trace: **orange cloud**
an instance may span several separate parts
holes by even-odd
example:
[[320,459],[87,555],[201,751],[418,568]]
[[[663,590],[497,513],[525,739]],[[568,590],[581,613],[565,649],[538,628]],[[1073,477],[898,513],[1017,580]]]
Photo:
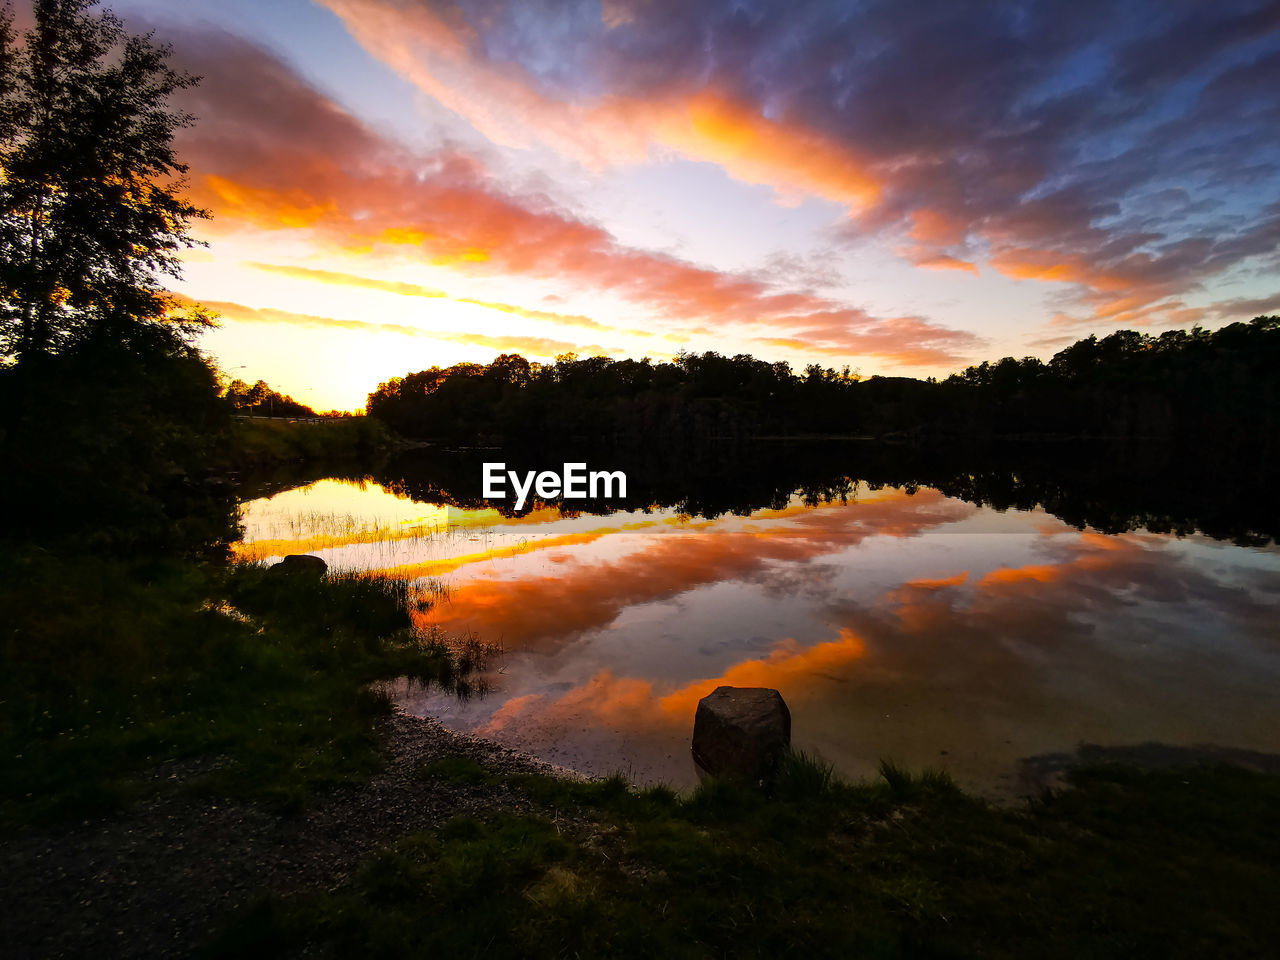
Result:
[[[490,348],[500,353],[515,352],[537,357],[551,358],[569,352],[587,355],[606,355],[612,352],[621,352],[621,347],[608,349],[596,344],[583,345],[568,341],[532,336],[496,336],[470,332],[430,330],[403,324],[359,321],[266,308],[257,308],[226,301],[203,301],[203,306],[236,322],[278,324],[321,329],[338,329],[423,338]],[[191,303],[190,298],[180,297],[184,302]]]
[[294,278],[334,285],[370,289],[402,296],[433,299],[448,298],[447,294],[443,291],[410,283],[377,279],[347,273],[288,265],[251,262],[246,265],[258,270]]
[[911,213],[912,227],[910,231],[911,238],[919,243],[937,246],[948,246],[963,243],[966,232],[966,224],[936,209],[930,208],[918,208]]
[[530,319],[549,322],[565,326],[576,326],[592,329],[618,333],[639,337],[653,337],[653,332],[636,329],[620,328],[601,323],[583,315],[572,315],[550,311],[531,309],[505,303],[458,297],[457,302],[466,303]]
[[[841,204],[856,214],[872,206],[880,197],[881,185],[867,170],[867,164],[847,147],[801,124],[763,117],[758,108],[705,89],[666,105],[654,123],[654,138],[693,159],[714,162],[735,178],[749,183],[770,185],[784,194],[814,195]],[[617,110],[617,104],[606,104],[601,110]]]
[[944,269],[959,270],[973,273],[975,276],[980,274],[978,267],[974,263],[956,258],[949,255],[935,255],[924,257],[915,261],[916,266],[932,269]]
[[993,254],[989,261],[998,271],[1013,278],[1072,284],[1081,289],[1075,299],[1091,311],[1085,316],[1056,313],[1049,326],[1066,327],[1089,327],[1101,321],[1114,325],[1188,325],[1200,322],[1210,313],[1206,308],[1188,308],[1182,300],[1170,299],[1175,292],[1186,287],[1187,281],[1179,272],[1144,254],[1132,255],[1115,262],[1100,263],[1096,257],[1040,249],[1004,248]]
[[[918,267],[980,274],[978,265],[965,253],[972,238],[987,243],[992,266],[1009,277],[1076,285],[1095,312],[1089,320],[1134,323],[1148,319],[1116,303],[1098,304],[1089,300],[1092,294],[1127,292],[1131,308],[1158,304],[1176,284],[1150,282],[1151,263],[1140,258],[1120,268],[1104,266],[1101,256],[1026,246],[1079,228],[1079,212],[1051,202],[1026,205],[1015,214],[986,224],[984,212],[966,208],[944,166],[926,153],[887,157],[862,156],[854,145],[790,118],[766,116],[760,106],[714,88],[658,88],[644,98],[607,96],[582,104],[545,95],[536,79],[514,62],[490,62],[475,30],[460,17],[380,0],[323,0],[367,49],[497,144],[527,147],[539,142],[592,168],[645,161],[655,147],[717,165],[739,181],[772,186],[787,201],[813,195],[843,205],[854,219],[853,233],[901,222],[907,223],[910,242],[897,252]],[[921,351],[908,341],[901,351],[880,354],[853,335],[836,344],[808,344],[802,335],[761,341],[821,355],[874,355],[902,364],[954,362],[978,344],[960,340]],[[711,302],[708,291],[685,285],[682,298],[697,301],[703,315],[731,316],[736,304]],[[831,305],[808,302],[788,309],[815,312]],[[789,308],[761,304],[755,315],[777,314]],[[296,203],[281,206],[281,215],[293,214]],[[1178,321],[1199,319],[1184,310]],[[669,281],[664,290],[673,295],[678,288]],[[1158,322],[1175,322],[1163,313]]]
[[238,183],[215,173],[208,173],[202,181],[208,192],[196,191],[198,197],[213,208],[237,210],[245,220],[257,226],[296,228],[313,226],[338,211],[333,200],[319,200],[303,187],[282,189]]
[[[249,261],[246,265],[258,270],[299,279],[334,285],[376,290],[401,296],[431,299],[447,299],[541,322],[548,322],[563,326],[573,326],[646,338],[656,336],[652,332],[638,329],[621,328],[602,323],[585,316],[528,308],[513,304],[468,298],[456,298],[441,290],[406,282],[382,280],[343,272],[289,265]],[[407,231],[396,235],[396,242],[419,244],[425,241],[425,234]],[[482,261],[472,258],[475,263]]]
[[1098,271],[1082,256],[1065,255],[1054,250],[1008,249],[993,255],[990,260],[992,266],[1002,273],[1015,279],[1033,279],[1042,281],[1079,283],[1100,291],[1122,291],[1130,288],[1133,283],[1132,278]]
[[[256,308],[233,302],[204,300],[198,304],[221,316],[242,323],[286,324],[300,327],[341,329],[409,336],[424,336],[428,334],[419,328],[401,324],[379,323],[342,319],[319,315],[305,314],[271,308]],[[170,294],[180,307],[196,306],[197,301],[180,294]]]
[[614,353],[622,353],[623,347],[606,348],[597,344],[581,345],[566,341],[534,336],[496,336],[467,332],[444,332],[432,331],[422,334],[434,339],[490,348],[500,353],[518,353],[537,357],[552,358],[565,353],[605,356]]
[[965,271],[980,275],[976,264],[958,257],[947,251],[964,248],[969,228],[965,221],[934,208],[922,207],[912,211],[909,218],[912,225],[908,233],[911,243],[899,248],[897,252],[917,266],[932,269],[948,269]]
[[937,327],[914,316],[874,320],[860,311],[831,309],[792,318],[800,328],[795,336],[785,337],[772,336],[754,337],[754,342],[823,356],[844,357],[859,353],[883,357],[899,365],[921,364],[940,364],[948,362],[961,350],[973,349],[979,341],[969,334]]

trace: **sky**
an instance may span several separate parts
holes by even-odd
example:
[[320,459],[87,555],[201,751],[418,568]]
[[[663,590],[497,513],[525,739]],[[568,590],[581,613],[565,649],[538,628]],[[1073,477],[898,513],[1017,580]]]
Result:
[[197,121],[178,136],[191,198],[211,212],[174,288],[222,315],[200,342],[230,378],[260,379],[318,409],[360,409],[377,383],[418,370],[516,352],[543,362],[565,353],[669,359],[683,349],[852,368],[863,375],[942,376],[981,360],[1051,354],[1088,334],[1232,323],[1280,308],[1280,3],[1255,0],[1001,3],[707,0],[460,0],[120,0],[110,5],[131,27],[173,44],[175,63],[204,79],[180,103]]

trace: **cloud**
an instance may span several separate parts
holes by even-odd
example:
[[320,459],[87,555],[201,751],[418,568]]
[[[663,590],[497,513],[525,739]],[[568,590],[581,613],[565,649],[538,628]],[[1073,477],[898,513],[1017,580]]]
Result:
[[623,352],[621,347],[606,348],[596,344],[582,345],[567,341],[533,336],[494,336],[471,332],[431,332],[423,334],[431,338],[469,345],[491,348],[499,353],[517,353],[539,357],[552,358],[567,353],[577,353],[583,355],[603,356]]
[[663,105],[654,123],[656,139],[691,158],[714,162],[735,178],[748,183],[769,185],[793,202],[807,195],[818,196],[842,205],[855,214],[872,207],[880,198],[882,187],[851,147],[834,140],[814,129],[762,116],[756,105],[735,100],[725,95],[705,90],[677,102]]
[[432,299],[448,298],[448,294],[440,290],[406,282],[381,280],[342,272],[288,265],[253,262],[247,262],[248,266],[258,270],[294,278],[334,285],[370,289],[402,296]]
[[[846,145],[804,126],[762,116],[752,103],[712,89],[675,89],[640,98],[616,95],[583,102],[546,95],[531,72],[511,60],[495,62],[484,55],[484,41],[463,8],[381,0],[323,0],[363,46],[498,145],[522,147],[542,142],[592,168],[645,161],[654,145],[718,164],[741,181],[771,185],[785,195],[816,194],[858,210],[875,201],[880,188],[857,154]],[[637,23],[634,18],[611,20],[614,27]]]
[[533,320],[549,322],[564,326],[573,326],[640,337],[651,337],[656,335],[650,331],[616,327],[601,323],[583,315],[572,315],[550,311],[526,308],[512,304],[467,298],[458,298],[457,302],[471,304]]
[[[427,336],[428,332],[416,327],[400,324],[369,322],[293,312],[279,309],[253,307],[229,301],[201,300],[198,305],[206,308],[219,316],[241,323],[284,324],[294,326],[321,329],[338,329],[406,336]],[[180,309],[197,305],[197,301],[182,294],[170,294]]]
[[1211,313],[1215,316],[1222,319],[1251,319],[1257,316],[1275,314],[1280,313],[1280,293],[1269,296],[1258,298],[1239,298],[1216,302],[1209,308]]
[[298,279],[334,285],[374,290],[401,296],[431,299],[447,299],[455,302],[469,304],[537,321],[640,337],[654,337],[654,333],[638,329],[620,328],[597,322],[589,317],[528,308],[513,304],[468,298],[456,298],[441,290],[404,282],[383,280],[342,272],[290,265],[262,263],[250,261],[245,264],[254,269]]
[[835,357],[847,357],[853,352],[894,357],[898,363],[928,365],[948,363],[956,356],[976,350],[983,341],[968,333],[939,327],[917,317],[905,317],[880,320],[869,317],[863,311],[838,309],[817,312],[794,320],[797,328],[791,337],[764,336],[754,338],[756,342],[766,345]]
[[515,148],[544,144],[593,168],[673,154],[718,164],[733,178],[773,186],[785,201],[815,195],[845,207],[845,242],[888,241],[906,260],[925,268],[978,272],[985,261],[1009,277],[1044,283],[1081,324],[1166,323],[1195,319],[1176,302],[1245,260],[1276,264],[1277,211],[1253,200],[1280,193],[1280,108],[1272,92],[1280,82],[1280,9],[1260,0],[1170,6],[1157,0],[1017,6],[951,1],[914,4],[909,13],[892,3],[758,3],[611,2],[598,16],[563,9],[533,20],[514,3],[324,0],[365,47],[494,142]]
[[842,314],[857,322],[822,346],[902,364],[926,355],[936,362],[959,362],[982,342],[975,336],[914,317],[911,322],[881,321],[849,306],[804,290],[780,290],[758,276],[710,269],[675,257],[624,246],[605,229],[559,208],[545,195],[510,192],[475,158],[447,147],[425,156],[410,155],[383,139],[302,82],[263,50],[217,35],[211,42],[184,46],[189,65],[209,75],[187,106],[204,120],[184,136],[183,153],[192,160],[194,199],[215,211],[211,230],[303,231],[330,250],[352,253],[382,252],[413,256],[477,276],[522,275],[614,295],[672,323],[764,324],[799,342],[815,313],[829,325]]
[[519,353],[531,356],[551,358],[568,352],[586,355],[607,355],[612,352],[620,352],[621,348],[606,348],[596,344],[583,344],[543,337],[514,335],[497,336],[468,331],[447,331],[427,329],[404,324],[362,321],[299,313],[272,308],[250,307],[239,303],[220,301],[200,301],[209,310],[240,323],[282,324],[305,328],[347,330],[367,333],[414,337],[489,348],[501,353]]

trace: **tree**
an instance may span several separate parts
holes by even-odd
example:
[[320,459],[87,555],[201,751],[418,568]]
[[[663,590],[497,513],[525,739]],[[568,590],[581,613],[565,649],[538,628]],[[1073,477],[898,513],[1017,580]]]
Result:
[[259,380],[251,387],[242,380],[236,379],[226,386],[222,397],[236,410],[249,415],[262,416],[315,417],[316,413],[312,408],[274,390],[264,380]]
[[11,536],[53,537],[72,547],[200,551],[222,549],[235,524],[231,498],[209,493],[197,479],[218,468],[229,434],[229,405],[219,398],[215,372],[191,342],[190,332],[208,316],[196,306],[181,323],[166,319],[180,299],[165,292],[166,281],[178,277],[181,250],[194,244],[187,225],[206,214],[182,198],[184,168],[173,150],[174,133],[193,119],[168,107],[171,95],[196,81],[168,65],[169,48],[127,33],[119,20],[87,0],[35,0],[33,27],[17,39],[8,3],[0,11],[0,464],[0,498],[6,502],[57,502],[60,517],[52,526],[21,518],[7,528]]
[[[114,14],[92,10],[97,0],[35,0],[33,28],[17,43],[8,4],[0,15],[0,354],[25,362],[85,341],[125,346],[144,333],[158,333],[176,302],[166,294],[164,279],[180,276],[179,251],[197,244],[189,234],[189,222],[209,215],[182,198],[184,166],[173,150],[174,133],[193,119],[168,107],[170,95],[198,81],[169,67],[170,47],[153,43],[151,35],[130,36]],[[209,321],[206,313],[191,309],[176,333]]]

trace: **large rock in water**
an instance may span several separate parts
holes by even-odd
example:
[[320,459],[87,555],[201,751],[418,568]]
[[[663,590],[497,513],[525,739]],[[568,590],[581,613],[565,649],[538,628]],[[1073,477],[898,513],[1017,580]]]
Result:
[[728,775],[740,777],[754,783],[769,776],[780,757],[790,745],[791,721],[789,709],[778,691],[770,688],[744,688],[721,686],[699,701],[695,717],[692,745],[693,759],[701,770],[712,775]]
[[318,576],[323,576],[327,571],[327,564],[323,559],[310,555],[298,555],[286,555],[279,563],[270,568],[274,574],[300,574]]

